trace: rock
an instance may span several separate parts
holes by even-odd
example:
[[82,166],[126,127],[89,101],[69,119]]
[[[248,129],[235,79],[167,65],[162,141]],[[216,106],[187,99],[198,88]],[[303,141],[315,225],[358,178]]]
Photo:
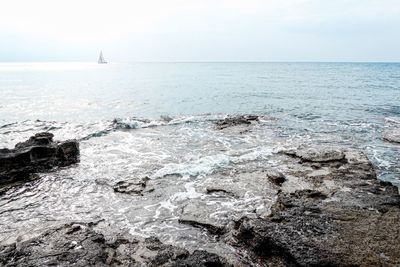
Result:
[[272,170],[268,170],[266,173],[267,177],[270,181],[276,185],[281,186],[286,180],[285,176],[280,172],[278,171]]
[[206,205],[206,203],[199,201],[194,201],[194,200],[182,208],[182,211],[179,219],[179,223],[190,225],[194,227],[202,228],[206,229],[210,233],[216,235],[222,235],[225,231],[225,225],[228,221],[223,221],[211,218],[209,215],[216,209],[210,205]]
[[253,122],[257,122],[259,121],[259,117],[255,115],[239,115],[241,116],[228,117],[222,120],[215,122],[217,129],[221,130],[226,128],[229,127],[240,125],[249,125]]
[[173,119],[173,118],[167,115],[161,115],[160,118],[161,120],[167,123],[171,122]]
[[5,185],[19,181],[30,180],[32,173],[42,172],[49,170],[55,167],[63,167],[79,162],[79,143],[75,140],[69,140],[62,142],[57,142],[53,141],[53,134],[44,132],[31,137],[27,141],[16,144],[15,149],[0,149],[0,185]]
[[112,122],[113,129],[107,130],[107,132],[108,132],[119,129],[126,130],[132,129],[136,129],[141,128],[143,124],[149,124],[151,121],[147,119],[142,119],[133,117],[131,118],[124,118],[126,119],[115,118]]
[[337,148],[327,147],[312,147],[310,148],[302,148],[295,151],[284,151],[285,154],[300,158],[302,161],[315,162],[319,163],[322,162],[326,162],[341,161],[345,160],[345,155],[343,150]]
[[[400,214],[400,198],[398,188],[388,183],[378,181],[373,167],[364,154],[358,152],[336,148],[329,149],[313,147],[311,151],[307,148],[298,150],[292,153],[287,153],[292,159],[301,158],[300,162],[285,161],[290,165],[290,176],[296,176],[308,182],[309,188],[301,188],[292,192],[280,191],[268,217],[251,218],[245,217],[236,221],[224,239],[252,255],[254,261],[261,262],[265,266],[400,266],[400,234],[399,230]],[[314,172],[312,166],[316,163],[324,163],[324,170],[317,175],[306,175]]]
[[219,193],[234,197],[235,197],[235,194],[225,189],[216,187],[214,186],[208,186],[210,187],[206,187],[206,193],[209,194],[217,194]]
[[400,143],[400,127],[399,129],[395,129],[389,130],[384,131],[382,135],[384,140],[390,142],[396,143]]
[[[116,183],[113,187],[114,191],[116,192],[128,194],[133,194],[142,195],[143,191],[146,189],[147,183],[150,179],[149,177],[145,177],[137,181],[120,181]],[[148,190],[151,191],[151,190],[152,189]]]
[[127,234],[116,234],[108,238],[101,232],[95,229],[96,225],[92,223],[74,223],[64,225],[57,228],[51,229],[36,237],[22,242],[0,246],[0,266],[47,266],[51,265],[62,266],[161,266],[167,267],[178,266],[200,266],[198,267],[214,266],[218,267],[231,266],[227,261],[217,255],[204,251],[197,250],[191,253],[184,249],[170,245],[166,245],[160,242],[157,238],[153,237],[140,241]]
[[169,266],[182,267],[196,266],[203,267],[213,267],[234,266],[227,263],[227,262],[217,255],[209,252],[200,250],[196,250],[190,255],[186,258],[177,260],[176,262],[169,265]]

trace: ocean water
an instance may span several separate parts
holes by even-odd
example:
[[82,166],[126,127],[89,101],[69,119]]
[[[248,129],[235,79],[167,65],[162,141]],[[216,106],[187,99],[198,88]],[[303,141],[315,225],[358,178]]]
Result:
[[[0,63],[0,147],[12,147],[37,132],[50,130],[58,140],[73,138],[80,139],[81,164],[43,175],[40,180],[8,192],[0,198],[0,242],[11,242],[17,236],[41,230],[61,222],[102,220],[118,229],[124,229],[137,236],[157,235],[163,242],[179,244],[191,249],[204,248],[224,254],[232,253],[232,248],[207,235],[202,231],[177,222],[184,210],[194,203],[213,211],[203,212],[218,223],[245,215],[268,205],[268,188],[259,188],[253,177],[244,174],[277,165],[272,154],[281,148],[309,144],[349,147],[364,151],[374,165],[379,178],[400,186],[400,145],[386,142],[381,138],[384,130],[400,126],[400,64],[394,63],[112,63],[105,65],[89,63]],[[242,198],[222,198],[205,194],[204,188],[220,179],[227,179],[232,170],[238,171],[250,183],[244,187]],[[219,131],[214,128],[214,121],[235,114],[257,114],[262,118],[248,134],[233,130]],[[117,182],[133,180],[149,176],[156,191],[140,196],[134,196],[115,193],[111,186]]]

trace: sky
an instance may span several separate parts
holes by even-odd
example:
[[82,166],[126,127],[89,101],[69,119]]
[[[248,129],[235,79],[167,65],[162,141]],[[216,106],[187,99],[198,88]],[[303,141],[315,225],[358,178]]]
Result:
[[108,61],[400,61],[400,0],[202,0],[30,0],[1,0],[0,19],[0,62],[19,61],[96,61],[101,49]]

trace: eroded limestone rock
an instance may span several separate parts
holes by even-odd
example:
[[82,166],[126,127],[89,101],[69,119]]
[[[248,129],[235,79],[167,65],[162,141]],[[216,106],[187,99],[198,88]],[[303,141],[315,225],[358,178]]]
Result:
[[53,134],[47,132],[43,132],[31,137],[27,141],[16,144],[14,149],[0,149],[0,186],[9,185],[13,183],[31,179],[33,173],[42,172],[49,170],[55,167],[63,167],[79,162],[79,143],[75,140],[69,140],[61,142],[53,141]]
[[[400,234],[399,230],[400,214],[400,196],[397,188],[388,183],[377,181],[373,166],[364,154],[354,151],[335,148],[328,151],[324,148],[313,148],[311,154],[309,149],[299,150],[293,153],[288,153],[293,160],[287,159],[286,163],[291,165],[289,177],[295,177],[302,180],[307,188],[300,188],[294,191],[281,190],[269,216],[256,218],[243,218],[237,221],[226,238],[230,242],[252,254],[255,260],[266,266],[398,266],[400,262]],[[323,163],[323,168],[316,167],[314,163]],[[318,174],[309,176],[316,170],[321,170]]]
[[161,243],[157,238],[151,237],[142,241],[138,240],[127,234],[121,234],[106,238],[104,234],[95,228],[95,224],[73,223],[49,230],[37,237],[21,242],[0,246],[0,266],[95,266],[159,266],[170,267],[197,266],[201,267],[212,266],[218,267],[231,266],[226,260],[214,254],[205,251],[197,250],[192,253],[190,253],[185,249]]

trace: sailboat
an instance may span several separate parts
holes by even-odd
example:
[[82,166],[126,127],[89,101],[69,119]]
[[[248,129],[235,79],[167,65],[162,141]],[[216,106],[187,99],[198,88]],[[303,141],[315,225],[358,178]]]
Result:
[[100,51],[99,59],[98,60],[98,64],[107,64],[107,61],[104,60],[106,59],[104,59],[102,51]]

